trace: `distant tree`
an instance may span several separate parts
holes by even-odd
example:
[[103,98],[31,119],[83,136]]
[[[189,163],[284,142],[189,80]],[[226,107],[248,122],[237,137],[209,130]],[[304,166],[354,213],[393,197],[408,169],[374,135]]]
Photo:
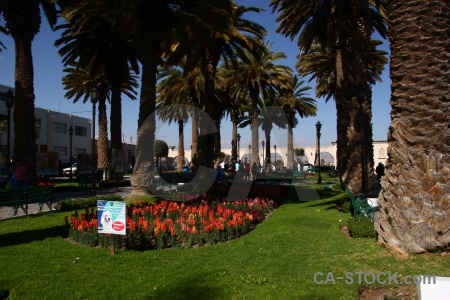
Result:
[[163,157],[167,157],[169,149],[167,144],[165,141],[159,140],[155,140],[154,147],[154,149],[155,157],[159,158]]
[[305,155],[305,151],[304,148],[295,148],[294,151],[294,153],[296,157],[298,163],[300,163],[300,161],[301,157]]

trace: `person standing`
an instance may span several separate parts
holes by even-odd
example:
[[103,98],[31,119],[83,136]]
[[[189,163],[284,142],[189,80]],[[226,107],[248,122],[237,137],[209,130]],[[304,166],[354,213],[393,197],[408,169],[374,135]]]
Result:
[[258,165],[257,167],[256,162],[253,162],[253,164],[251,168],[251,172],[252,174],[253,180],[256,180],[256,176],[258,175],[256,175],[258,172]]
[[385,168],[383,164],[380,162],[379,162],[375,170],[375,171],[377,175],[377,180],[380,181],[381,177],[384,176],[384,172]]

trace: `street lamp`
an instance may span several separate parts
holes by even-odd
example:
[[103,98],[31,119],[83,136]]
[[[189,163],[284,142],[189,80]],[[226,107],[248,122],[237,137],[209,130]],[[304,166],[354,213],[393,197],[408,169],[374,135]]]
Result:
[[277,147],[278,146],[274,145],[275,153],[275,172],[277,169],[276,170],[277,163],[277,152],[276,151]]
[[264,140],[261,142],[262,146],[262,151],[263,161],[263,165],[265,165],[264,154],[265,150],[264,146],[265,148],[265,141]]
[[70,143],[70,174],[70,181],[72,181],[72,167],[73,163],[72,148],[73,136],[74,130],[72,126],[69,127]]
[[360,133],[361,155],[361,165],[362,163],[361,172],[362,179],[361,182],[361,192],[362,194],[366,194],[366,178],[365,151],[364,131],[364,127],[363,120],[364,122],[363,110],[363,102],[365,98],[365,92],[366,92],[365,88],[361,83],[357,88],[357,95],[359,103],[360,117]]
[[7,130],[7,172],[8,180],[9,182],[10,174],[10,139],[11,131],[10,133],[11,115],[11,108],[13,107],[14,103],[14,94],[13,92],[10,88],[6,93],[6,97],[7,117],[7,125],[8,123]]
[[249,162],[251,162],[251,144],[248,145],[249,151]]
[[322,125],[319,120],[315,125],[316,127],[317,140],[318,162],[318,179],[317,183],[320,184],[322,183],[321,173],[320,162],[320,145],[321,129]]
[[237,144],[238,156],[237,161],[241,160],[240,159],[240,145],[239,147],[240,143],[241,136],[238,132],[237,137]]
[[96,181],[95,179],[96,177],[96,157],[95,136],[95,121],[96,105],[98,98],[98,91],[95,87],[90,90],[91,101],[93,106],[92,107],[92,118],[93,122],[92,124],[93,128],[92,133],[92,143],[91,147],[93,148],[91,149],[92,155],[92,160],[93,164],[92,169],[92,196],[96,195],[95,185]]

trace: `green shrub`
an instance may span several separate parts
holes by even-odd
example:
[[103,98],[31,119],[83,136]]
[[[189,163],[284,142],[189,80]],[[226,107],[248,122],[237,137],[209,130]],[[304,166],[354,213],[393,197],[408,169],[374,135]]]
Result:
[[375,238],[374,224],[369,218],[361,216],[357,216],[349,219],[348,224],[348,228],[352,237],[355,238]]
[[336,201],[336,206],[338,210],[344,213],[350,213],[351,211],[351,203],[350,199],[346,196],[341,198]]
[[342,203],[341,208],[343,213],[350,213],[351,209],[351,202],[349,201],[345,201],[347,202]]
[[83,209],[87,207],[96,207],[97,205],[97,200],[116,201],[121,201],[123,200],[121,196],[113,195],[109,196],[97,196],[86,198],[71,199],[61,200],[56,204],[55,208],[59,211],[63,212],[67,211],[71,211],[81,209]]

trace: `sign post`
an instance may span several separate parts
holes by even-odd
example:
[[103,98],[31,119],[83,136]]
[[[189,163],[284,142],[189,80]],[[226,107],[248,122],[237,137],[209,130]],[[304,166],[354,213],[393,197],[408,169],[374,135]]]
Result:
[[113,256],[115,252],[114,243],[114,234],[122,235],[126,235],[126,203],[119,201],[114,201],[98,200],[97,205],[98,233],[103,233],[110,234],[110,243],[111,253]]

